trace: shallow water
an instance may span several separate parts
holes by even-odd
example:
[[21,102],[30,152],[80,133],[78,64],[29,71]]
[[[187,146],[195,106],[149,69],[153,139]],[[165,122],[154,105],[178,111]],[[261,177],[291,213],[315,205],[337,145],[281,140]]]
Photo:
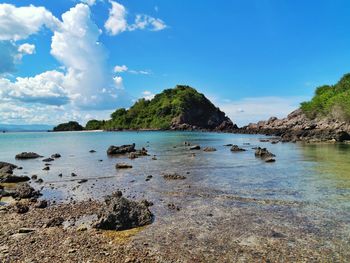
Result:
[[[199,211],[213,211],[222,216],[237,208],[252,209],[253,213],[271,214],[277,216],[265,220],[277,220],[279,224],[302,229],[302,233],[311,232],[320,235],[319,231],[337,236],[340,240],[349,238],[350,194],[350,145],[328,144],[302,144],[284,143],[274,144],[258,141],[264,136],[189,132],[68,132],[64,133],[14,133],[0,134],[0,160],[13,163],[24,168],[14,172],[19,175],[37,175],[45,181],[41,184],[31,182],[34,187],[42,188],[43,198],[63,202],[71,199],[80,200],[89,198],[98,199],[118,189],[122,189],[126,196],[137,199],[146,198],[154,202],[153,211],[160,223],[176,217],[167,210],[167,203],[176,203],[187,213],[184,218],[182,214],[177,215],[179,220],[200,220]],[[106,150],[111,145],[131,144],[136,142],[136,148],[146,147],[151,156],[131,160],[126,157],[107,157]],[[23,151],[33,151],[48,158],[52,153],[59,153],[63,156],[52,163],[50,171],[43,171],[44,164],[41,159],[22,161],[14,159],[15,155]],[[266,147],[276,155],[276,163],[266,163],[255,157],[252,148],[257,146]],[[184,144],[184,140],[204,147],[209,146],[217,148],[217,152],[190,151]],[[175,172],[187,176],[186,180],[167,181],[161,176],[162,172]],[[248,151],[236,153],[230,152],[230,147],[223,146],[230,143],[236,144]],[[128,162],[134,167],[126,170],[115,170],[116,162]],[[76,183],[83,178],[89,181],[83,184]],[[144,181],[148,175],[154,176],[150,181]],[[151,160],[152,155],[157,155],[157,160]],[[76,173],[78,177],[71,177],[72,172]],[[97,153],[88,153],[93,149]],[[63,177],[57,177],[61,172]]]

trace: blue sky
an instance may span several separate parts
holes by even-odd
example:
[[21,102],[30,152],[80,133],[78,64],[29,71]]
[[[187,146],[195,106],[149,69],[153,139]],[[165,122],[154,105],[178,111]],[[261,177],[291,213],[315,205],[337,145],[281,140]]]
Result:
[[316,86],[335,83],[342,75],[350,71],[350,36],[349,32],[350,18],[350,1],[253,0],[229,1],[219,0],[211,1],[159,0],[137,1],[73,0],[51,1],[19,0],[0,2],[0,123],[43,123],[54,124],[58,122],[75,119],[83,123],[92,118],[107,118],[114,108],[130,106],[135,99],[142,97],[150,98],[156,93],[179,84],[191,85],[204,94],[229,115],[233,121],[241,125],[274,115],[282,117],[297,107],[300,102],[311,97]]

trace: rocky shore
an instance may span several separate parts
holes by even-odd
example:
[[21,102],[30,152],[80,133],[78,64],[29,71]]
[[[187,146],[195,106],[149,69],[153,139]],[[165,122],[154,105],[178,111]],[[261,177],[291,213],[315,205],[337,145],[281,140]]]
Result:
[[261,121],[257,123],[253,123],[238,129],[234,129],[230,131],[234,133],[253,134],[263,134],[273,136],[279,136],[282,142],[294,142],[298,141],[313,142],[342,142],[350,140],[350,123],[334,119],[322,118],[310,119],[303,113],[301,109],[298,109],[287,116],[286,118],[280,119],[273,117],[266,121]]
[[[147,172],[131,175],[127,181],[131,189],[137,181],[143,184],[142,189],[147,197],[139,198],[126,193],[127,189],[106,192],[104,200],[86,199],[80,202],[69,198],[67,202],[57,203],[41,195],[53,184],[43,184],[38,176],[26,177],[27,182],[17,181],[15,185],[0,187],[0,201],[6,201],[10,197],[13,201],[0,207],[0,262],[219,262],[277,262],[335,260],[350,259],[340,233],[329,233],[315,222],[309,222],[299,210],[306,204],[286,200],[249,198],[218,190],[210,191],[191,179],[196,171],[167,170],[151,175]],[[204,145],[188,141],[169,147],[168,154],[179,150],[182,154],[174,159],[184,156],[189,160],[209,156],[227,154],[233,158],[238,159],[244,156],[255,159],[262,171],[268,167],[274,167],[278,157],[268,149],[258,146],[271,140],[262,139],[253,145],[249,143]],[[110,145],[103,154],[114,162],[118,175],[125,177],[141,163],[155,166],[159,161],[149,148],[138,147],[133,143],[122,145]],[[34,152],[26,152],[16,155],[22,157],[15,160],[25,166],[30,158],[39,165],[50,163],[52,168],[66,155],[57,153],[44,157]],[[14,177],[21,167],[7,162],[0,162],[0,178]],[[82,178],[73,171],[70,176],[75,183],[85,189],[95,186],[90,179]],[[339,248],[331,249],[327,242],[334,239]],[[90,156],[95,156],[100,151],[90,150],[85,153]],[[150,192],[161,194],[159,199],[147,194]],[[163,188],[158,185],[157,180],[161,181]],[[163,156],[156,156],[161,160]]]

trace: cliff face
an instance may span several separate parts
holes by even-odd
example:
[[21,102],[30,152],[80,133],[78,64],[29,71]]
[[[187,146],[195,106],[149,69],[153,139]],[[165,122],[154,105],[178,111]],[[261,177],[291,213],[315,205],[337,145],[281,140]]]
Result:
[[168,89],[157,95],[151,100],[142,99],[137,102],[129,109],[118,109],[111,115],[111,119],[105,122],[102,128],[107,130],[124,129],[169,129],[182,130],[203,129],[212,130],[216,129],[221,130],[228,129],[236,127],[228,117],[206,98],[203,94],[199,93],[194,89],[188,86],[178,86],[173,89]]

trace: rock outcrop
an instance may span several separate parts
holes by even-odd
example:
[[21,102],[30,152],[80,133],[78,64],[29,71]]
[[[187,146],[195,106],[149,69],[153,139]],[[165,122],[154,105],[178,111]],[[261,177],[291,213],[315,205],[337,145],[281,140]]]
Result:
[[118,191],[105,199],[105,206],[101,208],[98,214],[98,220],[94,223],[94,227],[99,229],[110,230],[125,230],[146,225],[151,224],[153,219],[153,215],[148,208],[148,205],[143,202],[138,202],[127,199],[123,197],[121,192]]
[[41,158],[42,156],[36,153],[32,152],[23,152],[18,154],[14,157],[17,159],[32,159]]
[[333,141],[342,142],[350,139],[350,123],[334,119],[324,118],[320,118],[310,119],[303,113],[301,109],[298,109],[287,116],[286,118],[280,119],[273,117],[266,121],[260,121],[257,123],[252,123],[246,126],[236,130],[234,132],[238,133],[257,134],[262,134],[280,136],[282,142],[293,141]]
[[13,164],[5,162],[0,162],[0,182],[3,183],[15,183],[28,181],[31,179],[27,176],[18,176],[13,174],[13,170],[17,168],[17,166]]

